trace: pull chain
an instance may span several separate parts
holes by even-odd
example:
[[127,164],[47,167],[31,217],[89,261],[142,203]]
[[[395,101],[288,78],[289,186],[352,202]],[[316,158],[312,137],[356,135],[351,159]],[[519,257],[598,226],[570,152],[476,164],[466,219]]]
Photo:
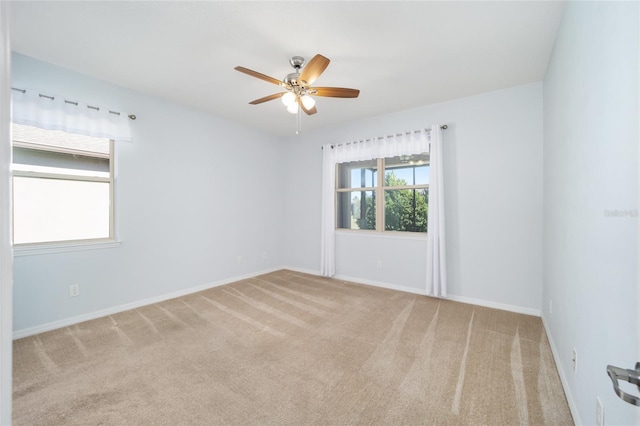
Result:
[[302,107],[300,105],[299,107],[296,116],[296,134],[300,134],[301,132],[301,112]]

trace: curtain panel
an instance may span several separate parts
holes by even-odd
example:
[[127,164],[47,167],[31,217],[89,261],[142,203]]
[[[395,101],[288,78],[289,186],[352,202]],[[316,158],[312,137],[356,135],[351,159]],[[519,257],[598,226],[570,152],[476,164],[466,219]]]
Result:
[[431,133],[430,166],[429,200],[427,229],[426,290],[428,295],[439,297],[447,297],[445,238],[444,189],[443,180],[443,157],[442,152],[443,132],[440,126],[433,126]]
[[336,164],[335,153],[331,145],[324,145],[323,150],[322,201],[321,222],[321,275],[329,277],[335,275],[335,182],[335,166]]
[[107,138],[119,141],[132,141],[129,118],[126,114],[117,112],[101,107],[65,98],[64,96],[50,95],[44,95],[36,90],[27,89],[25,90],[12,90],[12,122],[19,124],[27,125],[50,130],[61,130],[70,133],[102,138]]

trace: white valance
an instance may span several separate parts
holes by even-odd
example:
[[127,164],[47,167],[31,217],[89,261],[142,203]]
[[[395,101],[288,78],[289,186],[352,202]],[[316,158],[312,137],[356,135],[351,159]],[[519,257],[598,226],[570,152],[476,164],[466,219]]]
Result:
[[429,152],[430,132],[424,130],[385,137],[376,137],[344,144],[337,145],[333,147],[333,159],[335,163],[370,160],[378,158],[386,158],[403,155],[411,155],[425,153]]
[[27,125],[50,130],[58,130],[95,137],[107,138],[119,141],[132,141],[130,125],[130,119],[126,114],[111,110],[97,105],[93,105],[61,96],[48,94],[36,90],[24,89],[12,90],[12,122],[19,124]]

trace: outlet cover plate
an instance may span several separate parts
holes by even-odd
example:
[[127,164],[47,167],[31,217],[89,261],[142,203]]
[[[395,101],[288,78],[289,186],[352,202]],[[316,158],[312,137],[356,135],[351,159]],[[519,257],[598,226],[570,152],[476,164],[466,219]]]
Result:
[[80,292],[79,291],[79,285],[70,285],[69,288],[69,296],[71,297],[75,297],[79,296]]

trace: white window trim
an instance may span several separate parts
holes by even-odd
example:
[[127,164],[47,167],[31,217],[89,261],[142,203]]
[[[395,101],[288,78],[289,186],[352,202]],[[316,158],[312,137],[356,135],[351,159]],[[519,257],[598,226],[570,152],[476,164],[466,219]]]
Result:
[[336,235],[343,236],[353,236],[369,238],[383,238],[394,239],[427,240],[427,233],[425,232],[393,231],[385,231],[381,232],[374,230],[360,230],[338,228],[335,233]]
[[60,242],[59,244],[47,243],[31,244],[13,245],[13,253],[14,257],[51,254],[68,252],[92,250],[114,248],[119,247],[122,243],[122,241],[112,240],[103,240],[81,240],[70,242]]

